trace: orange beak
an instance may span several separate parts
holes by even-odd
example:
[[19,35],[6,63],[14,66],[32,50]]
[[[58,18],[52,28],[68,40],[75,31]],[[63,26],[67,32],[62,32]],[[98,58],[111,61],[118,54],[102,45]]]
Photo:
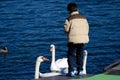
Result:
[[49,61],[49,59],[45,57],[43,57],[41,58],[45,61]]
[[50,52],[54,51],[53,50],[52,46],[50,49]]

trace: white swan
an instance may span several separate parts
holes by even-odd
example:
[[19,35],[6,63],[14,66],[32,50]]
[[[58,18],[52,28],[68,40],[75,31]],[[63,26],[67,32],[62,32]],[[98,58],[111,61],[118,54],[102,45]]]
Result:
[[[50,50],[52,54],[52,60],[50,68],[50,70],[54,72],[54,71],[58,71],[64,73],[64,74],[68,73],[68,67],[67,58],[65,58],[59,59],[55,61],[55,46],[56,45],[52,44],[49,46],[51,47]],[[86,74],[86,69],[87,55],[88,54],[87,50],[84,50],[83,64],[83,74]],[[75,73],[77,73],[76,70]]]
[[41,62],[48,60],[48,59],[42,56],[39,56],[36,61],[35,72],[35,79],[39,79],[39,75],[41,77],[49,77],[53,76],[62,75],[61,73],[57,72],[44,73],[40,73],[39,69],[40,67]]
[[68,67],[67,58],[65,58],[59,59],[55,61],[55,45],[51,44],[53,45],[50,45],[50,50],[52,54],[52,60],[50,68],[50,70],[54,72],[54,71],[58,72],[56,71],[63,73],[63,74],[68,73]]

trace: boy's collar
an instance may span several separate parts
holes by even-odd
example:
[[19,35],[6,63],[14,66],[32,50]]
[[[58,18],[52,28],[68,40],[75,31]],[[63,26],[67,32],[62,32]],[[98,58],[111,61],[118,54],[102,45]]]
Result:
[[77,11],[75,11],[70,14],[70,15],[79,14],[79,12]]

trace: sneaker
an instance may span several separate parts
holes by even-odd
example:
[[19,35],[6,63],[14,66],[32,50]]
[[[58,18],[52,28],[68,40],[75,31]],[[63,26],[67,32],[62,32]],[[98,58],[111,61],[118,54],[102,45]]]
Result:
[[67,76],[74,77],[75,76],[74,71],[72,71],[68,73]]
[[79,71],[78,74],[80,76],[84,75],[83,74],[83,71]]

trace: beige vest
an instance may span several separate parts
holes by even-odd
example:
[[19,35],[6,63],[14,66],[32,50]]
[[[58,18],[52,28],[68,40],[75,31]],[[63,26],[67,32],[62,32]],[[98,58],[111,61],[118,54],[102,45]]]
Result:
[[83,15],[78,14],[77,12],[73,12],[71,16],[67,18],[67,19],[64,26],[65,32],[69,33],[68,34],[68,42],[73,42],[74,44],[83,43],[88,43],[89,41],[89,36],[88,35],[89,31],[89,27],[88,23],[86,19]]

